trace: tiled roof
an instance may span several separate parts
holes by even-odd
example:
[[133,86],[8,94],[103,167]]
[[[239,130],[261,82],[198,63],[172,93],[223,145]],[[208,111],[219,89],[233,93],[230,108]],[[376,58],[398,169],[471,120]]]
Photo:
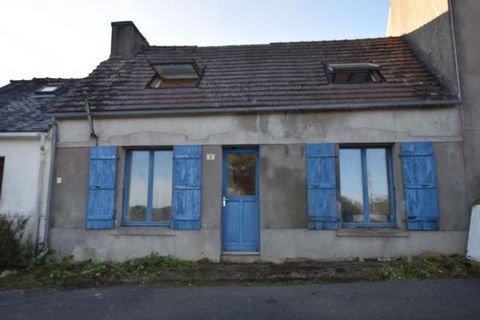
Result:
[[[450,98],[439,82],[415,56],[401,37],[371,39],[311,42],[275,43],[264,45],[254,45],[203,47],[188,46],[184,47],[150,46],[129,60],[111,59],[102,62],[81,84],[72,96],[66,98],[50,111],[57,112],[83,111],[83,91],[88,94],[92,110],[104,111],[159,110],[165,109],[235,107],[289,106],[356,103],[373,103],[393,101],[417,101],[446,100]],[[155,74],[148,61],[158,63],[187,62],[193,60],[205,71],[198,88],[145,88]],[[386,81],[379,83],[349,84],[329,84],[323,66],[328,63],[347,63],[351,62],[369,62],[381,65],[381,73]]]
[[[35,78],[31,80],[25,80],[11,81],[10,84],[0,88],[0,132],[43,132],[48,130],[51,117],[46,111],[48,107],[55,103],[62,96],[71,92],[77,80],[71,79],[57,79],[47,78],[37,79]],[[63,83],[62,87],[54,94],[37,94],[34,92],[49,83]]]

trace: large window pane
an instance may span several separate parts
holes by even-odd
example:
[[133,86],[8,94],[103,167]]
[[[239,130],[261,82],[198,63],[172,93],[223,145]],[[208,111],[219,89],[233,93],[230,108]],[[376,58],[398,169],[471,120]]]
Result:
[[171,214],[172,190],[172,179],[173,157],[173,152],[166,150],[154,151],[154,163],[153,184],[152,207],[152,222],[165,221],[169,221]]
[[368,189],[369,217],[371,223],[389,223],[391,222],[389,193],[386,154],[386,149],[382,148],[372,148],[366,150],[367,171],[368,181]]
[[352,223],[363,223],[364,220],[362,175],[361,156],[361,149],[340,149],[340,190],[341,194],[342,216],[343,222]]
[[127,221],[146,221],[147,216],[148,182],[149,160],[149,151],[131,151],[130,168],[130,179],[128,203]]
[[227,179],[227,192],[228,196],[252,195],[256,194],[256,154],[246,154],[227,154],[227,161],[228,172]]

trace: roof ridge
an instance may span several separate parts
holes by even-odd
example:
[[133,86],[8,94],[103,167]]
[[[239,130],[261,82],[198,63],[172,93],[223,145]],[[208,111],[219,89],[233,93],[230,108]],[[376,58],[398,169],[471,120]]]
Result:
[[204,46],[194,45],[151,45],[147,48],[176,48],[180,49],[185,48],[213,48],[236,47],[243,47],[266,46],[272,45],[293,44],[313,44],[328,43],[351,42],[369,41],[384,40],[400,40],[403,38],[400,36],[391,36],[387,37],[377,37],[367,38],[345,39],[319,40],[290,41],[285,41],[265,43],[249,44],[238,44],[216,45],[208,45]]
[[26,83],[31,82],[44,83],[60,81],[77,81],[82,79],[84,78],[51,78],[47,77],[43,78],[35,78],[35,77],[29,80],[29,79],[10,80],[10,83]]

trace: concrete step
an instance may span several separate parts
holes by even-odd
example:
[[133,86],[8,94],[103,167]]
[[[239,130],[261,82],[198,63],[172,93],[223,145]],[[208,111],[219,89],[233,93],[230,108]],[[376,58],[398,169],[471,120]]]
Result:
[[261,262],[261,258],[259,253],[257,252],[223,252],[221,257],[221,261],[223,262],[232,263],[252,263]]

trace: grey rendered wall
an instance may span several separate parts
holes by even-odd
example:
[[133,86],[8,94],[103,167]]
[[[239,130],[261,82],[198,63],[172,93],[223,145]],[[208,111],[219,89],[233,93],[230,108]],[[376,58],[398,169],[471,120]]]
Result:
[[[460,91],[463,103],[462,112],[465,168],[467,183],[467,199],[469,203],[475,198],[480,196],[480,167],[477,162],[480,157],[480,104],[478,96],[478,88],[480,88],[480,41],[478,41],[478,31],[480,27],[480,0],[426,0],[422,1],[414,0],[391,0],[389,22],[387,35],[398,36],[403,35],[422,62],[439,77],[452,95],[458,95]],[[458,64],[458,75],[460,82],[460,89],[458,89],[456,64]],[[457,61],[455,61],[454,49],[456,49]],[[453,29],[455,36],[451,35]]]
[[[100,145],[116,145],[121,147],[118,171],[118,184],[116,204],[117,227],[112,230],[84,230],[87,194],[88,158],[89,147],[94,143],[89,139],[88,123],[83,120],[60,120],[57,165],[57,177],[62,177],[62,184],[55,184],[51,235],[52,247],[61,255],[74,254],[77,259],[119,260],[146,255],[153,251],[186,259],[198,259],[202,257],[219,260],[221,255],[220,241],[221,229],[221,172],[222,146],[237,145],[260,145],[260,189],[261,259],[277,262],[290,257],[306,257],[322,259],[362,257],[388,257],[419,253],[425,250],[433,250],[446,253],[463,253],[465,249],[468,214],[466,206],[460,119],[458,109],[452,107],[427,110],[332,112],[316,113],[292,113],[183,117],[94,120]],[[397,143],[394,148],[398,230],[392,232],[309,231],[306,225],[305,143],[333,142],[338,143],[395,143],[415,140],[429,140],[434,142],[437,161],[440,207],[440,232],[409,232],[405,230],[401,162]],[[179,144],[203,144],[202,227],[201,231],[176,231],[165,228],[140,228],[120,227],[121,219],[124,151],[131,146],[169,146]],[[215,154],[215,160],[208,162],[205,158],[206,153]]]
[[302,144],[288,144],[284,145],[260,145],[260,197],[261,229],[288,229],[297,228],[304,229],[307,224],[307,213],[306,201],[307,197],[306,188],[305,153],[305,146]]
[[480,155],[480,101],[478,92],[480,87],[480,43],[478,34],[480,29],[480,1],[474,0],[464,0],[460,1],[451,1],[455,28],[455,33],[457,48],[460,80],[463,103],[464,148],[465,158],[466,175],[468,187],[468,198],[470,202],[475,198],[480,196],[480,167],[479,163]]
[[450,21],[448,0],[390,0],[390,12],[388,20],[387,36],[403,36],[419,58],[437,77],[445,86],[452,95],[458,95],[458,90],[454,54],[454,49]]

